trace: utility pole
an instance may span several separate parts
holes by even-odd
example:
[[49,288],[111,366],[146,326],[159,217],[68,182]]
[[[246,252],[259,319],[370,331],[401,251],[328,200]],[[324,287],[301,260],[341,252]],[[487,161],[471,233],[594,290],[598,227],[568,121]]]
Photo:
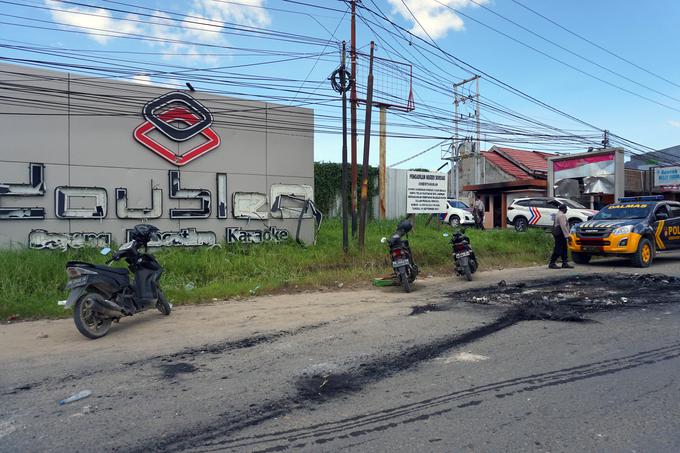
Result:
[[347,205],[348,199],[347,195],[348,181],[347,142],[347,92],[345,88],[347,82],[346,77],[346,42],[342,41],[342,52],[340,72],[340,79],[342,90],[342,128],[343,132],[342,143],[342,176],[341,199],[343,230],[343,249],[344,253],[348,252],[349,235],[348,232],[348,218]]
[[608,130],[604,130],[603,133],[604,134],[603,137],[602,144],[605,149],[609,147],[609,142],[610,144],[609,137],[609,132]]
[[351,199],[352,221],[352,237],[356,236],[357,226],[357,185],[358,179],[357,156],[357,95],[356,86],[357,68],[356,33],[356,0],[351,0],[351,38],[350,42],[351,78],[352,83],[350,95],[351,111]]
[[365,238],[365,233],[367,217],[368,189],[368,174],[370,147],[371,121],[373,90],[373,69],[374,41],[370,42],[370,55],[368,77],[367,83],[366,110],[364,133],[364,143],[362,173],[361,196],[359,223],[359,247],[361,252],[364,252]]
[[481,184],[481,174],[480,124],[479,76],[479,74],[472,77],[453,84],[454,96],[454,136],[451,148],[451,154],[450,158],[454,174],[454,178],[455,189],[449,192],[455,193],[455,198],[458,199],[459,195],[458,178],[459,180],[459,165],[461,160],[458,122],[460,121],[458,110],[459,103],[464,103],[470,98],[466,96],[458,94],[458,88],[463,86],[471,82],[476,81],[476,101],[475,110],[477,137],[475,155],[475,184]]
[[380,220],[385,220],[386,216],[386,208],[385,204],[386,188],[386,119],[387,107],[384,105],[380,105],[380,136],[379,159],[379,216]]

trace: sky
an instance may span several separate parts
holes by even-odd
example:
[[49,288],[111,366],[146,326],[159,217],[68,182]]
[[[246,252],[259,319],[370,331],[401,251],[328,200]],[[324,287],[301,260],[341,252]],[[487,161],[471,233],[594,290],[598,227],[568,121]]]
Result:
[[[676,32],[680,19],[680,1],[665,0],[651,2],[600,0],[361,0],[356,38],[361,52],[368,52],[369,41],[376,41],[375,56],[413,65],[415,111],[408,113],[387,110],[387,161],[390,166],[428,149],[432,149],[397,166],[404,168],[439,168],[442,152],[453,132],[453,83],[480,73],[481,110],[483,122],[482,149],[502,145],[547,151],[584,152],[590,142],[600,141],[601,128],[639,144],[629,152],[680,145],[680,44]],[[197,89],[314,108],[316,113],[315,160],[340,161],[340,104],[327,79],[340,62],[339,41],[349,40],[348,2],[338,0],[73,0],[0,0],[0,59],[23,64],[65,63],[72,72],[74,63],[89,66],[80,72],[113,75],[145,84],[181,86],[189,80]],[[521,123],[509,111],[584,138],[579,142],[565,138],[562,132],[544,138],[546,129]],[[503,83],[595,127],[586,126],[501,88]],[[402,87],[407,79],[376,74],[376,81]],[[371,138],[371,163],[377,163],[378,137]],[[460,107],[464,116],[472,113],[470,100]],[[378,112],[374,109],[372,131],[378,131]],[[503,114],[488,108],[489,104],[503,106]],[[516,133],[529,132],[525,139]]]

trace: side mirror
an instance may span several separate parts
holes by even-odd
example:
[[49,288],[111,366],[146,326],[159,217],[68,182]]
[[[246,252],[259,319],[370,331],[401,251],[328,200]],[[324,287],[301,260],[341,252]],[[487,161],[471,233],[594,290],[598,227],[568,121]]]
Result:
[[447,233],[443,233],[443,237],[449,237],[449,234]]
[[387,238],[386,237],[382,237],[380,241],[381,243],[385,243],[387,242]]
[[669,218],[668,213],[664,212],[658,212],[656,215],[656,219],[659,220],[666,220]]
[[105,256],[107,255],[111,252],[111,248],[107,247],[100,249],[100,254]]

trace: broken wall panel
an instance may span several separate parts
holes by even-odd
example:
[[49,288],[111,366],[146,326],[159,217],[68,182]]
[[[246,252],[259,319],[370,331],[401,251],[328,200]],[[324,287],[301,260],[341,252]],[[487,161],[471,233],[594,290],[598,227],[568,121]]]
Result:
[[45,209],[38,207],[2,207],[2,197],[42,197],[45,193],[45,168],[44,164],[38,163],[29,163],[28,179],[28,183],[20,183],[0,182],[0,220],[10,220],[14,219],[23,220],[45,219]]
[[55,189],[55,215],[61,219],[102,219],[106,217],[108,209],[108,203],[107,190],[101,187],[78,187],[60,186]]
[[170,209],[170,218],[175,219],[204,219],[209,217],[211,212],[211,203],[212,199],[211,192],[206,189],[190,189],[182,188],[181,183],[181,176],[179,170],[169,170],[169,181],[170,199],[197,201],[199,206],[190,208],[178,208]]

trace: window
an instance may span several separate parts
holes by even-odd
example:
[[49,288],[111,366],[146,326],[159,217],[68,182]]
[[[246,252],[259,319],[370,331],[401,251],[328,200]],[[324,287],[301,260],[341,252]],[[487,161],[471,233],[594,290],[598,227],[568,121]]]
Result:
[[540,208],[544,208],[548,207],[547,200],[543,199],[530,199],[529,202],[528,206],[533,207]]
[[457,208],[464,209],[469,208],[469,206],[463,202],[459,201],[455,201],[455,206],[453,206]]
[[670,218],[680,218],[680,204],[669,204],[670,212]]
[[555,200],[548,200],[547,203],[547,207],[553,209],[558,209],[561,203],[559,201]]

